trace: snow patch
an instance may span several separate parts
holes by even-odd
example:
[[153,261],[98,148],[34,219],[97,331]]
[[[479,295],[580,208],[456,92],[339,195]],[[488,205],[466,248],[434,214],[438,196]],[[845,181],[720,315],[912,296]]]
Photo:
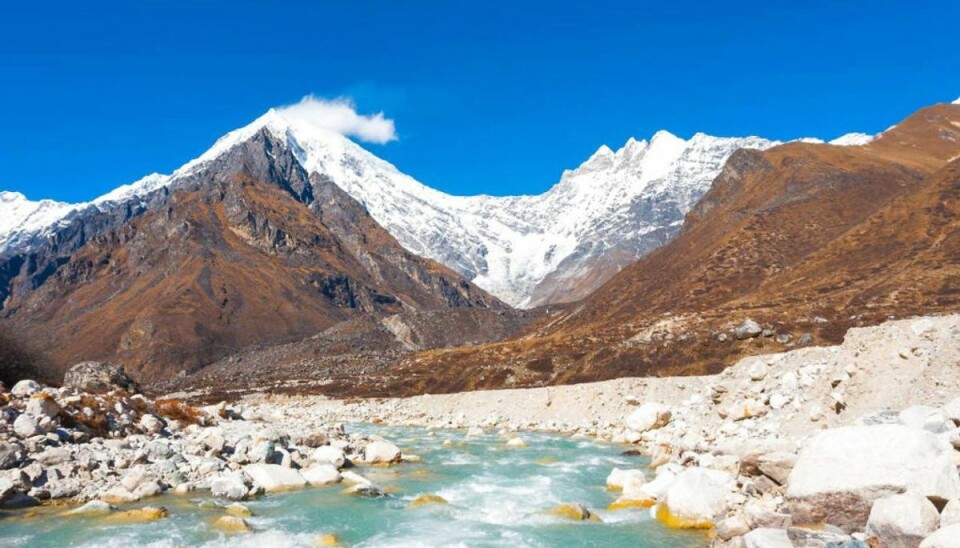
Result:
[[837,146],[860,146],[868,144],[876,138],[876,135],[871,135],[863,133],[848,133],[830,141],[829,144]]

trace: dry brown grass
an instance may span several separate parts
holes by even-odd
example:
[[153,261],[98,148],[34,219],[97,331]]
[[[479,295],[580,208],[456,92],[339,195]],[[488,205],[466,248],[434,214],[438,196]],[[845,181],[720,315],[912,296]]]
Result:
[[178,421],[185,424],[198,424],[204,419],[205,414],[199,409],[176,399],[159,399],[154,404],[154,409],[157,414],[167,419]]

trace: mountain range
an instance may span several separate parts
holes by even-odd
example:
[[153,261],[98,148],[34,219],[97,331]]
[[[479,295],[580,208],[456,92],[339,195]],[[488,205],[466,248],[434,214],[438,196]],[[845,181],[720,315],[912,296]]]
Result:
[[[798,345],[837,344],[850,327],[875,325],[895,317],[952,312],[960,309],[960,103],[925,107],[864,145],[842,147],[802,142],[784,144],[763,151],[743,149],[732,154],[706,194],[687,215],[678,237],[622,270],[599,289],[575,305],[544,315],[513,338],[486,344],[424,352],[411,356],[393,369],[391,378],[370,379],[371,394],[402,388],[410,393],[452,391],[507,385],[520,386],[562,384],[613,378],[716,373],[743,356],[782,351]],[[737,328],[749,318],[764,329],[746,337],[738,336]]]
[[[543,194],[523,196],[452,196],[424,185],[343,136],[322,129],[284,109],[272,109],[252,123],[225,135],[208,151],[170,175],[152,174],[85,204],[69,204],[47,200],[31,201],[19,193],[0,192],[0,255],[30,249],[45,242],[73,219],[100,210],[140,208],[157,189],[173,190],[208,163],[264,130],[286,146],[306,173],[324,176],[357,201],[410,252],[438,261],[510,305],[523,308],[580,300],[625,266],[666,242],[678,232],[684,215],[707,190],[729,156],[740,148],[765,149],[780,143],[756,137],[722,138],[698,133],[687,141],[661,130],[648,141],[631,139],[616,152],[603,145],[578,168],[564,172],[556,185]],[[848,134],[833,141],[839,144],[861,144],[872,138],[863,134]]]
[[[812,138],[783,143],[758,138],[678,137],[662,130],[647,141],[630,140],[616,152],[604,146],[542,195],[453,197],[424,185],[344,137],[277,108],[219,139],[211,149],[169,175],[153,174],[86,204],[32,201],[17,193],[0,192],[0,334],[41,351],[52,377],[83,358],[119,361],[145,381],[179,386],[229,382],[250,386],[304,378],[338,394],[359,394],[358,376],[368,395],[571,382],[609,377],[711,371],[746,351],[744,345],[717,342],[746,316],[755,317],[780,337],[749,341],[771,351],[797,341],[835,341],[845,329],[911,310],[950,310],[954,257],[927,244],[949,242],[952,170],[960,153],[960,106],[940,105],[923,110],[879,135],[849,134],[827,143]],[[865,283],[882,280],[878,273],[903,257],[906,248],[910,257],[929,257],[922,275],[909,275],[919,262],[898,265],[913,290],[878,289],[867,299]],[[917,231],[905,242],[876,228],[881,214]],[[871,251],[860,271],[850,259]]]

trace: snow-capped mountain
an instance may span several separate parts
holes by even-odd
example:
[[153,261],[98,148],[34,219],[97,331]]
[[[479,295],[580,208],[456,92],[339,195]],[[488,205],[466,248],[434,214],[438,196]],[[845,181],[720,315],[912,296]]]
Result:
[[[503,197],[483,196],[453,196],[428,187],[339,134],[324,130],[285,111],[272,109],[252,123],[220,138],[211,149],[170,175],[153,174],[86,204],[67,204],[49,201],[31,202],[18,193],[0,193],[0,254],[22,251],[55,233],[58,227],[86,211],[125,207],[162,188],[173,188],[205,165],[265,129],[287,145],[305,171],[327,178],[355,199],[408,250],[445,264],[508,303],[522,307],[575,300],[602,284],[622,267],[668,241],[680,229],[684,215],[707,190],[729,156],[740,147],[765,149],[778,143],[760,138],[723,138],[697,134],[686,140],[661,130],[648,141],[631,139],[616,152],[604,145],[577,169],[565,171],[556,185],[541,195]],[[868,137],[843,137],[835,144],[863,144]]]

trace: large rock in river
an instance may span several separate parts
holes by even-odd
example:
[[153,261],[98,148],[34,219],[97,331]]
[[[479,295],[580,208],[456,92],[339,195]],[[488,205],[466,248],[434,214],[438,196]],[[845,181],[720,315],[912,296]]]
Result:
[[125,371],[121,366],[100,362],[89,361],[76,364],[65,374],[63,384],[65,386],[92,393],[105,393],[117,389],[124,390],[131,393],[140,392],[140,387]]
[[937,501],[945,501],[960,495],[960,476],[951,458],[953,450],[948,444],[929,432],[897,425],[855,426],[826,430],[812,437],[801,451],[794,467],[788,478],[786,496],[795,525],[830,523],[850,532],[863,530],[874,502],[881,498],[909,491]]
[[703,468],[688,468],[679,473],[667,489],[663,499],[657,504],[656,515],[658,520],[670,527],[687,528],[711,528],[714,522],[726,514],[726,500],[733,487],[733,478],[725,472]]
[[390,463],[399,462],[402,456],[401,451],[396,445],[386,441],[371,441],[364,449],[364,461],[371,463]]
[[307,480],[296,470],[278,465],[274,464],[252,464],[244,467],[243,470],[256,484],[264,488],[266,492],[280,491],[301,488],[307,485]]

